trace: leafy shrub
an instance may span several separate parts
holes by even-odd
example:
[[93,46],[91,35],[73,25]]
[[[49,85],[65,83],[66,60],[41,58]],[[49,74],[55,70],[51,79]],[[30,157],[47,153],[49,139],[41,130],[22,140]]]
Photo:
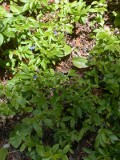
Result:
[[56,3],[49,5],[47,1],[31,1],[20,1],[20,5],[12,1],[10,5],[10,12],[6,11],[3,7],[0,6],[1,28],[0,38],[1,52],[2,52],[1,63],[2,67],[10,66],[14,71],[16,67],[20,67],[23,63],[27,64],[31,68],[35,68],[39,66],[46,70],[48,65],[52,65],[62,58],[70,54],[72,50],[70,46],[66,44],[65,33],[72,33],[73,24],[78,21],[84,21],[86,17],[90,7],[86,7],[85,2],[81,1],[77,2],[69,3],[66,1],[62,1],[58,4]]
[[[92,79],[95,84],[96,84],[96,88],[101,88],[103,93],[102,94],[99,103],[100,101],[100,107],[96,107],[99,109],[97,109],[98,113],[102,113],[102,117],[104,118],[104,122],[100,129],[99,128],[98,134],[96,138],[95,147],[97,151],[98,149],[99,155],[97,158],[94,151],[92,154],[88,157],[90,158],[85,158],[85,160],[98,158],[96,159],[113,159],[118,160],[119,154],[120,143],[119,140],[120,137],[119,132],[119,124],[120,110],[119,112],[120,107],[119,105],[120,101],[119,97],[120,93],[120,78],[119,80],[120,75],[119,71],[120,67],[120,41],[118,37],[113,35],[110,31],[107,31],[102,29],[98,29],[97,31],[96,29],[96,45],[92,51],[91,54],[92,54],[91,65],[93,65],[96,67],[88,74]],[[99,119],[98,117],[97,120]],[[109,147],[107,146],[110,145]]]
[[[90,110],[89,105],[92,102],[90,97],[89,101],[85,95],[84,99],[79,100],[79,99],[81,93],[81,97],[85,93],[83,93],[80,87],[79,87],[80,95],[75,89],[74,91],[73,87],[77,87],[75,83],[71,87],[71,83],[67,84],[68,78],[63,75],[55,74],[52,75],[48,73],[44,74],[43,76],[37,75],[37,79],[34,80],[34,77],[29,74],[19,73],[17,79],[17,76],[7,84],[7,92],[6,94],[8,103],[7,105],[11,110],[19,113],[26,112],[30,114],[30,116],[23,119],[21,124],[17,125],[17,126],[11,135],[10,141],[13,146],[16,147],[22,146],[20,148],[21,152],[27,148],[30,153],[31,157],[34,159],[46,158],[53,159],[61,158],[62,159],[67,159],[66,154],[70,149],[72,141],[74,141],[82,138],[84,132],[86,132],[89,128],[89,126],[85,126],[88,128],[83,129],[82,133],[76,133],[78,132],[75,128],[76,125],[80,120],[84,114],[85,110],[84,107],[84,100],[86,99],[88,102],[88,106],[86,106],[86,109]],[[44,134],[48,134],[52,142],[44,140]],[[79,84],[81,86],[83,82],[80,81]],[[82,108],[79,107],[80,102]],[[87,125],[87,121],[83,122]],[[19,91],[21,87],[21,92]],[[74,97],[75,94],[75,99]],[[83,112],[82,110],[83,107]]]
[[[0,40],[1,47],[0,49],[2,54],[0,58],[2,67],[9,67],[16,72],[15,76],[4,85],[0,83],[0,116],[13,116],[17,115],[22,117],[19,123],[14,128],[10,136],[10,144],[16,148],[19,148],[21,152],[26,151],[29,156],[34,160],[47,159],[56,160],[58,159],[67,160],[70,153],[73,153],[73,145],[75,142],[80,143],[83,138],[87,135],[94,134],[95,139],[91,148],[82,148],[89,155],[84,158],[84,160],[112,160],[110,159],[118,160],[120,155],[119,151],[120,149],[120,128],[119,124],[120,118],[120,78],[119,80],[120,74],[120,41],[119,36],[115,36],[112,32],[100,28],[95,31],[96,44],[87,60],[86,58],[81,62],[84,63],[88,62],[86,67],[83,63],[83,66],[89,69],[82,78],[77,73],[65,75],[54,71],[50,67],[63,57],[69,55],[73,49],[66,43],[65,33],[71,33],[75,22],[85,22],[88,11],[97,13],[98,18],[100,14],[100,23],[103,14],[106,10],[104,4],[100,2],[94,2],[96,10],[91,10],[90,7],[86,7],[85,3],[82,1],[70,3],[66,1],[61,1],[60,3],[48,4],[48,2],[44,0],[40,1],[28,1],[19,1],[19,3],[11,1],[10,7],[11,13],[0,7],[1,12],[0,13],[1,20],[0,29],[1,27]],[[74,58],[73,63],[76,63]],[[78,62],[76,67],[78,67]]]

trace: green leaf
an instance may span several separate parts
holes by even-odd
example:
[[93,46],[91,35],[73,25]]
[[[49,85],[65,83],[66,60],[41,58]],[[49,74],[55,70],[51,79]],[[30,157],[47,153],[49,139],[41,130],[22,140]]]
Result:
[[13,135],[15,136],[10,137],[10,142],[13,147],[18,148],[20,145],[22,141],[20,134],[19,136],[17,135]]
[[16,99],[17,103],[22,106],[25,106],[26,102],[26,99],[20,96],[19,95]]
[[[13,147],[14,146],[16,148],[18,148],[23,140],[25,140],[27,135],[29,135],[31,131],[31,127],[33,127],[27,124],[26,122],[26,125],[24,120],[24,123],[22,123],[16,126],[13,131],[12,131],[10,136],[10,140],[9,140]],[[29,119],[29,124],[30,122],[30,117]],[[26,118],[22,119],[25,120],[25,119]]]
[[87,153],[88,154],[92,154],[93,152],[91,149],[87,148],[83,148],[83,151]]
[[55,144],[52,148],[52,149],[55,154],[58,149],[59,147],[59,144]]
[[0,151],[0,160],[6,160],[8,152],[9,151],[5,148],[1,148]]
[[22,10],[22,8],[14,3],[11,5],[10,6],[10,10],[15,13],[19,14]]
[[74,66],[78,68],[87,68],[89,66],[87,64],[88,60],[84,57],[75,57],[75,59],[74,57],[72,61]]
[[44,5],[48,5],[48,0],[42,0],[42,2]]
[[67,158],[66,154],[63,158],[62,156],[62,160],[68,160],[68,156]]
[[120,26],[120,12],[115,18],[114,22],[115,24],[115,26]]
[[70,127],[73,128],[74,128],[75,124],[75,119],[73,117],[70,121]]
[[5,30],[3,33],[5,36],[14,38],[15,36],[15,35],[14,31]]
[[100,137],[101,137],[99,133],[96,137],[95,142],[95,148],[98,148],[100,145]]
[[[6,11],[3,7],[4,6],[0,5],[0,18],[4,16],[6,16],[7,12]],[[1,3],[1,2],[0,1],[0,3]],[[1,32],[1,31],[0,30],[0,32]]]
[[23,144],[22,144],[20,148],[20,152],[23,152],[24,151],[26,147],[25,143]]
[[31,107],[26,107],[23,109],[27,112],[32,112],[33,108]]
[[24,12],[29,9],[29,3],[27,3],[23,6],[22,11],[23,12]]
[[51,160],[50,156],[49,158],[42,158],[42,160]]
[[99,115],[100,114],[94,114],[93,117],[94,121],[97,127],[98,126],[101,124],[102,120]]
[[47,69],[47,62],[44,58],[42,61],[43,62],[39,61],[41,62],[41,65],[45,71],[46,67]]
[[64,122],[69,121],[71,118],[71,116],[64,116],[62,120]]
[[65,146],[63,150],[63,153],[66,154],[70,149],[70,145],[69,144]]
[[78,137],[80,141],[82,139],[84,135],[89,129],[88,127],[83,127],[79,132]]
[[101,154],[105,156],[106,155],[105,151],[101,148],[98,148],[98,150]]
[[36,150],[38,154],[39,155],[43,157],[45,155],[45,151],[43,146],[41,145],[37,145],[36,148]]
[[106,40],[110,40],[110,38],[111,38],[109,33],[105,31],[98,31],[97,35],[96,33],[96,38]]
[[39,137],[42,137],[42,129],[40,125],[41,124],[35,123],[33,123],[33,128],[34,128],[36,132]]
[[3,43],[4,38],[2,34],[0,32],[0,47]]
[[115,135],[110,135],[110,139],[114,141],[115,141],[119,140],[117,136]]
[[66,45],[64,47],[65,56],[69,55],[71,53],[72,49],[70,46]]
[[53,123],[51,119],[46,118],[44,121],[44,122],[48,127],[52,128],[53,127]]
[[[103,130],[101,133],[101,138],[104,143],[107,143],[107,137],[105,132]],[[101,145],[102,145],[102,144],[101,143]]]
[[25,74],[29,74],[29,70],[27,66],[28,65],[22,65],[22,69]]
[[80,118],[82,117],[82,112],[80,106],[77,106],[76,109],[77,116]]

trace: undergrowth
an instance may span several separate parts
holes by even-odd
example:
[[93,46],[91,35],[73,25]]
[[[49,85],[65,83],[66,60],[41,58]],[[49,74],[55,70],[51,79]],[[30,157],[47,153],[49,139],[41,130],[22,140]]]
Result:
[[[120,34],[114,32],[114,28],[110,29],[104,29],[104,15],[107,10],[107,5],[105,0],[101,0],[98,2],[94,1],[91,5],[87,6],[85,2],[81,0],[80,1],[68,2],[67,0],[55,1],[55,3],[47,2],[47,0],[24,0],[16,1],[10,0],[10,8],[7,9],[1,5],[0,8],[0,52],[0,66],[10,72],[12,72],[12,80],[7,80],[6,84],[0,83],[0,95],[1,99],[0,104],[0,116],[6,118],[11,116],[24,115],[13,129],[9,137],[10,144],[15,148],[19,148],[20,152],[24,152],[34,160],[65,160],[69,159],[69,155],[74,153],[73,144],[76,142],[80,144],[82,139],[87,135],[92,134],[94,135],[94,142],[90,148],[83,148],[83,150],[88,155],[82,159],[87,160],[119,160],[120,152],[120,72]],[[69,55],[76,49],[70,47],[66,39],[68,34],[72,34],[76,23],[86,24],[87,17],[92,14],[97,16],[91,21],[91,25],[98,24],[98,28],[93,31],[91,35],[96,42],[95,46],[90,52],[88,57],[77,57],[73,58],[73,65],[77,68],[74,70],[70,70],[66,75],[55,71],[54,68],[57,62]],[[115,25],[119,27],[120,14],[117,12],[113,12],[115,17]],[[77,73],[77,69],[85,68],[85,72],[82,77]],[[0,151],[0,156],[2,157],[3,150],[7,150],[3,147]],[[2,160],[5,160],[7,153],[6,154]]]

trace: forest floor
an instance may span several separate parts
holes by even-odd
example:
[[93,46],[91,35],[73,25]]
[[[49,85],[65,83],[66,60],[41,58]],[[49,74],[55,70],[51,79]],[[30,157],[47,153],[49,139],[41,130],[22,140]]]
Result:
[[[73,33],[72,35],[66,35],[66,40],[69,45],[73,48],[75,48],[70,55],[65,58],[60,62],[56,65],[55,70],[59,72],[61,72],[65,74],[69,71],[69,69],[73,68],[72,61],[71,63],[72,57],[83,56],[88,56],[90,51],[91,51],[95,44],[94,38],[93,40],[91,37],[91,32],[92,34],[94,29],[99,27],[97,24],[92,27],[90,26],[90,22],[95,15],[94,14],[89,16],[86,24],[84,25],[78,24],[80,23],[75,24],[74,28]],[[0,148],[4,147],[8,148],[9,152],[7,159],[8,160],[31,160],[30,158],[25,155],[25,153],[22,153],[14,148],[9,144],[9,136],[11,131],[16,124],[20,122],[24,115],[18,115],[14,117],[8,117],[5,121],[3,116],[0,119]],[[82,160],[83,158],[86,154],[83,150],[82,148],[84,147],[91,148],[93,143],[94,143],[94,139],[95,135],[91,135],[89,132],[88,134],[78,145],[77,143],[73,144],[74,148],[73,147],[74,153],[69,155],[69,160]],[[6,71],[0,68],[0,78],[2,82],[0,83],[6,84],[6,82],[7,80],[12,78],[12,75]],[[104,27],[109,29],[113,27],[113,20],[110,16],[109,18],[109,13],[106,13],[105,18],[105,23]],[[84,71],[80,69],[76,69],[79,75],[80,73],[81,77],[83,73],[84,75]],[[116,30],[118,30],[117,27]]]

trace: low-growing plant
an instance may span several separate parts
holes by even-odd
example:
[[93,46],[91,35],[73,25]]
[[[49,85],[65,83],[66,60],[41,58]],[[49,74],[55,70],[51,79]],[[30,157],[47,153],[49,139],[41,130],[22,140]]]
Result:
[[[93,151],[90,152],[90,157],[95,157],[99,159],[103,158],[104,156],[110,159],[112,157],[117,160],[119,148],[119,134],[118,130],[119,112],[119,92],[114,92],[115,88],[111,89],[112,84],[109,89],[109,87],[104,88],[109,80],[104,77],[101,81],[99,76],[104,73],[97,74],[99,70],[93,69],[90,73],[87,78],[83,79],[75,77],[68,78],[68,77],[60,73],[55,73],[52,71],[40,73],[35,73],[24,69],[24,72],[18,73],[6,86],[4,92],[4,96],[6,96],[6,105],[11,111],[12,115],[16,114],[21,114],[25,113],[28,117],[23,118],[20,124],[16,126],[11,134],[10,139],[10,143],[16,148],[20,147],[21,151],[27,150],[29,156],[33,159],[42,159],[46,158],[51,159],[67,159],[67,153],[72,152],[72,145],[75,141],[80,143],[82,138],[89,133],[97,134],[94,146]],[[100,96],[99,89],[105,90]]]
[[0,5],[1,14],[0,12],[1,21],[1,25],[0,42],[1,48],[0,48],[2,55],[0,59],[2,67],[11,67],[12,70],[16,70],[18,68],[23,64],[27,64],[31,68],[41,67],[46,70],[47,66],[53,65],[62,58],[70,54],[72,50],[70,46],[66,42],[65,33],[71,33],[75,22],[82,21],[86,18],[90,7],[86,7],[85,2],[81,1],[77,2],[69,3],[66,1],[62,1],[58,3],[54,3],[49,5],[47,1],[26,1],[20,1],[20,5],[10,0],[10,11],[8,11]]
[[[95,66],[94,70],[93,70],[87,75],[94,77],[93,80],[96,85],[100,90],[101,87],[103,93],[100,101],[101,107],[97,107],[99,113],[101,112],[102,113],[102,117],[105,117],[104,122],[100,129],[98,130],[98,134],[96,138],[95,147],[95,151],[91,151],[90,155],[87,159],[86,157],[85,160],[94,159],[106,159],[110,160],[113,159],[118,160],[119,155],[120,141],[119,143],[120,138],[118,126],[120,113],[119,110],[120,106],[119,105],[120,86],[119,79],[120,75],[118,69],[119,71],[120,65],[120,39],[111,32],[103,29],[98,29],[94,32],[96,32],[96,45],[92,51],[91,52],[92,57],[91,61],[91,65]],[[107,112],[103,109],[107,108]],[[98,120],[99,118],[95,119]]]
[[[12,79],[7,81],[6,84],[0,83],[0,116],[5,118],[11,116],[18,116],[19,121],[13,129],[10,135],[10,144],[15,148],[19,148],[21,152],[25,151],[26,155],[30,156],[34,160],[56,160],[58,159],[65,160],[69,159],[69,154],[72,154],[74,149],[73,147],[75,143],[81,143],[82,139],[89,135],[93,135],[92,145],[88,148],[83,146],[83,150],[87,155],[83,160],[118,160],[120,155],[120,128],[119,122],[120,120],[120,71],[120,41],[119,36],[113,34],[112,31],[101,28],[97,29],[94,31],[96,43],[88,58],[78,57],[74,58],[72,62],[76,68],[86,68],[85,73],[82,77],[74,70],[70,71],[65,75],[62,73],[54,71],[51,66],[63,57],[69,55],[73,49],[66,43],[66,34],[71,33],[75,22],[84,22],[88,12],[94,12],[101,17],[106,10],[104,2],[105,1],[93,2],[95,9],[90,11],[90,6],[86,7],[85,1],[74,2],[62,1],[58,3],[49,4],[46,0],[39,1],[39,0],[32,1],[28,0],[26,1],[22,0],[20,1],[10,1],[10,11],[6,11],[3,7],[0,7],[1,28],[0,35],[0,49],[2,54],[0,57],[1,66],[10,68],[12,70],[16,73]],[[3,148],[6,158],[7,150]]]

